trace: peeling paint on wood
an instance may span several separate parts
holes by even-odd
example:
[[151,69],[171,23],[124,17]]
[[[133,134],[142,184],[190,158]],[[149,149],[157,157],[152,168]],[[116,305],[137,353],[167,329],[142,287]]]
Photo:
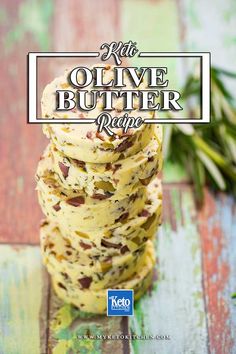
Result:
[[54,38],[54,51],[97,51],[104,42],[108,43],[115,40],[120,40],[119,26],[120,16],[120,2],[115,0],[106,0],[100,1],[86,0],[71,0],[67,2],[63,0],[55,0],[55,15]]
[[[133,353],[163,353],[168,354],[191,353],[208,354],[208,344],[211,353],[233,354],[235,349],[236,309],[230,297],[235,290],[236,271],[235,236],[236,218],[233,198],[222,196],[215,198],[207,192],[207,203],[202,211],[197,214],[193,198],[191,187],[181,184],[174,185],[165,185],[164,194],[164,224],[158,237],[157,246],[158,261],[157,266],[157,277],[152,288],[135,306],[135,316],[129,319],[129,330],[122,318],[93,317],[85,316],[70,306],[62,304],[49,289],[47,279],[42,272],[39,247],[1,245],[0,274],[1,281],[0,292],[0,353],[8,354],[29,352],[38,353],[45,353],[46,347],[49,352],[62,354],[76,351],[83,352],[110,353],[115,350],[117,354],[129,351],[129,342],[79,339],[78,335],[89,334],[94,335],[128,333],[139,335],[149,335],[170,336],[170,339],[150,340],[133,340],[131,344]],[[197,218],[199,222],[199,234],[197,226]]]
[[[48,40],[50,39],[50,31],[44,29],[46,18],[39,22],[33,21],[31,25],[40,26],[34,29],[34,34],[28,29],[21,30],[21,36],[11,42],[11,50],[6,50],[4,46],[5,42],[9,36],[10,31],[14,30],[20,26],[29,26],[25,23],[21,23],[27,16],[27,21],[32,21],[32,14],[29,10],[33,10],[33,16],[35,16],[35,7],[38,8],[41,2],[37,0],[31,1],[11,1],[3,0],[1,3],[1,13],[5,14],[7,21],[0,26],[0,32],[2,51],[1,49],[0,84],[0,90],[2,94],[2,102],[13,102],[3,106],[0,113],[0,167],[1,171],[0,196],[1,198],[0,209],[1,220],[0,225],[0,242],[15,243],[39,243],[38,230],[39,221],[42,216],[37,201],[35,190],[34,176],[37,162],[42,151],[46,144],[46,139],[43,135],[39,126],[35,126],[26,124],[26,83],[27,77],[26,56],[29,51],[36,51],[40,50],[35,33],[46,31]],[[42,17],[43,6],[36,16]],[[24,11],[20,9],[24,6]],[[47,70],[44,75],[48,75]]]
[[[118,335],[124,333],[124,329],[122,323],[122,318],[118,317],[95,316],[81,312],[70,305],[62,303],[53,293],[50,302],[50,320],[49,327],[50,325],[49,340],[49,350],[54,354],[84,353],[110,354],[111,352],[118,354],[123,352],[123,344],[122,340],[106,340],[102,339],[102,335]],[[85,335],[85,339],[81,337]]]
[[216,198],[206,190],[206,202],[204,208],[198,215],[202,244],[203,269],[206,303],[206,309],[208,316],[208,324],[211,353],[223,353],[221,354],[236,353],[236,348],[235,336],[236,330],[236,309],[231,298],[231,294],[236,290],[236,213],[235,204],[232,198],[221,195]]
[[[235,72],[236,40],[236,35],[235,31],[236,23],[236,4],[235,0],[221,1],[223,0],[200,0],[196,1],[188,0],[182,0],[182,13],[179,14],[182,18],[185,29],[185,37],[183,43],[184,50],[189,51],[206,51],[211,52],[213,65]],[[235,80],[229,80],[228,83],[230,88],[235,91],[236,87]]]
[[[40,347],[40,335],[39,320],[42,297],[42,286],[43,282],[42,273],[42,267],[39,247],[29,246],[13,246],[1,245],[0,248],[0,313],[0,354],[23,354],[28,353],[37,354],[41,354]],[[45,322],[40,324],[44,326],[43,332],[46,333]]]
[[[125,41],[132,40],[137,42],[137,46],[140,51],[158,51],[162,52],[175,51],[180,51],[180,42],[178,20],[177,6],[176,2],[171,0],[159,1],[144,1],[126,0],[121,2],[122,6],[121,11],[122,15],[121,20],[121,32],[122,40]],[[177,89],[180,79],[178,74],[179,68],[179,62],[174,59],[165,58],[165,64],[168,68],[168,78],[171,84]],[[155,58],[139,58],[136,56],[129,59],[130,64],[136,66],[153,66],[158,65],[163,66],[163,59]]]
[[15,44],[24,40],[25,36],[31,34],[39,47],[40,51],[48,51],[51,46],[50,43],[50,37],[48,36],[50,25],[52,13],[52,1],[50,0],[33,1],[29,0],[23,0],[17,8],[18,15],[15,23],[6,34],[4,39],[5,41],[4,46],[7,53],[12,50]]
[[[198,214],[194,205],[191,187],[181,184],[167,185],[165,189],[164,225],[158,238],[157,249],[159,260],[157,266],[158,280],[153,284],[153,289],[135,305],[135,317],[129,320],[129,329],[126,319],[101,317],[97,318],[85,318],[56,299],[41,268],[39,249],[34,247],[0,245],[0,354],[43,353],[54,351],[60,354],[70,351],[69,347],[82,352],[122,353],[129,351],[130,343],[122,341],[75,341],[76,333],[84,333],[89,329],[91,333],[124,333],[130,330],[137,334],[170,334],[171,340],[132,341],[132,349],[134,353],[195,354],[232,354],[236,352],[236,309],[230,297],[236,290],[236,229],[235,203],[232,198],[225,196],[214,196],[208,193],[205,208]],[[183,50],[212,50],[214,64],[234,70],[235,46],[235,0],[224,2],[220,1],[160,0],[156,1],[108,0],[100,2],[78,0],[62,1],[16,0],[12,1],[2,0],[0,10],[1,44],[5,46],[1,53],[1,78],[0,87],[3,101],[8,102],[12,99],[12,86],[7,87],[6,83],[14,81],[14,93],[16,97],[14,105],[2,108],[0,115],[0,154],[1,180],[0,187],[1,205],[0,241],[10,243],[38,243],[38,225],[40,214],[34,189],[34,173],[38,158],[46,142],[39,128],[26,125],[26,54],[30,51],[48,50],[69,51],[96,50],[104,41],[135,39],[143,50],[177,51]],[[168,165],[164,174],[166,182],[187,182],[182,170]],[[64,327],[59,329],[51,320],[58,318],[58,311],[62,312]],[[72,322],[65,322],[72,310]],[[45,80],[50,74],[47,70]],[[199,231],[196,224],[198,219]]]
[[[164,354],[195,353],[204,354],[208,352],[207,345],[207,336],[206,315],[204,305],[204,298],[202,282],[201,257],[201,250],[200,237],[196,225],[196,212],[193,200],[192,190],[188,187],[178,187],[174,188],[168,188],[164,196],[165,210],[169,209],[169,213],[164,215],[164,224],[158,236],[157,245],[157,253],[158,257],[157,270],[158,278],[152,292],[146,295],[136,304],[135,315],[133,319],[130,319],[131,327],[131,331],[137,334],[170,336],[170,340],[147,340],[133,341],[133,345],[134,353],[166,353]],[[171,205],[172,209],[167,207]]]

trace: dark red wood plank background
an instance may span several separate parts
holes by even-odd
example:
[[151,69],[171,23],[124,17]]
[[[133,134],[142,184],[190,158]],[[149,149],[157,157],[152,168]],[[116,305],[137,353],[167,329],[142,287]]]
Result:
[[[52,13],[47,15],[42,12],[40,16],[45,17],[44,24],[47,30],[38,34],[39,40],[34,32],[30,28],[25,28],[23,16],[31,15],[30,4],[26,10],[23,1],[17,0],[12,1],[2,0],[1,5],[4,10],[5,21],[1,21],[0,33],[1,43],[0,89],[2,97],[2,104],[0,116],[0,210],[1,219],[0,224],[0,242],[15,243],[38,243],[38,227],[42,214],[38,206],[35,188],[34,176],[38,160],[47,142],[39,126],[26,124],[27,97],[26,93],[27,79],[26,61],[28,52],[33,51],[72,51],[95,50],[104,42],[119,39],[119,2],[114,0],[106,0],[101,2],[77,0],[67,1],[58,0],[53,3]],[[47,82],[50,66],[48,70],[44,70],[42,81]],[[49,43],[49,47],[43,45],[43,35],[45,39],[45,43]],[[40,10],[40,1],[34,3],[38,4]]]

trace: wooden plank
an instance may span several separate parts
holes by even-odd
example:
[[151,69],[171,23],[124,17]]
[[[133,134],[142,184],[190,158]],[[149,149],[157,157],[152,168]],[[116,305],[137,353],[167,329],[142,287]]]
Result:
[[40,249],[36,246],[20,246],[0,245],[0,279],[2,279],[0,285],[0,353],[14,354],[37,353],[41,354],[52,353],[58,354],[69,353],[71,349],[74,352],[92,352],[109,354],[114,350],[116,354],[123,353],[127,346],[127,342],[120,339],[116,340],[105,340],[102,336],[127,334],[127,327],[126,320],[118,317],[94,316],[83,314],[71,306],[63,303],[58,299],[50,289],[47,274],[41,262]]
[[[235,332],[235,314],[236,310],[232,303],[231,297],[231,293],[235,292],[235,278],[236,274],[235,266],[236,262],[235,247],[235,204],[231,198],[226,196],[213,196],[206,190],[206,199],[205,206],[198,215],[202,246],[204,284],[206,295],[206,309],[208,318],[209,344],[211,353],[236,353]],[[198,1],[182,0],[182,21],[185,32],[183,38],[185,50],[208,51],[212,52],[212,64],[226,69],[235,71],[234,59],[236,54],[235,43],[235,25],[236,21],[235,8],[235,1],[230,0],[226,2],[218,0],[202,1]],[[235,81],[228,80],[227,83],[232,91],[235,91],[236,86]]]
[[[159,261],[157,267],[158,281],[154,283],[153,291],[147,295],[136,304],[135,317],[131,320],[130,331],[136,334],[170,335],[170,340],[150,341],[133,341],[133,350],[138,353],[147,350],[155,353],[157,349],[164,353],[197,352],[197,346],[203,354],[207,352],[206,318],[204,312],[203,290],[201,284],[201,259],[199,241],[196,225],[196,216],[190,188],[182,186],[166,186],[164,197],[165,203],[164,226],[157,247]],[[231,252],[235,247],[235,228],[236,224],[235,207],[232,198],[221,197],[215,205],[213,197],[207,194],[207,204],[200,215],[200,228],[203,245],[204,285],[206,289],[206,304],[209,316],[208,321],[211,349],[211,353],[234,353],[235,349],[234,335],[235,331],[235,309],[229,295],[235,290],[235,252]],[[35,345],[34,340],[39,342],[38,319],[38,311],[41,298],[36,299],[43,284],[39,284],[41,270],[40,265],[39,252],[36,247],[23,247],[14,249],[9,246],[2,246],[0,250],[2,255],[1,260],[1,278],[6,280],[1,285],[1,332],[6,336],[1,336],[0,345],[2,352],[13,353],[22,351],[10,346],[21,344]],[[71,333],[73,340],[62,338],[67,330],[64,322],[68,319],[68,307],[62,305],[53,295],[50,306],[51,318],[64,318],[59,327],[54,324],[51,328],[49,335],[51,345],[55,346],[55,352],[63,353],[62,348],[69,345],[75,348],[98,348],[98,352],[110,352],[112,345],[118,346],[116,352],[122,352],[124,342],[93,340],[76,341],[75,336],[79,333],[84,334],[89,328],[92,335],[123,333],[124,325],[118,319],[113,322],[105,317],[76,319],[81,313],[75,312]],[[42,346],[45,346],[46,332],[47,307],[45,303],[44,308],[44,321]],[[16,339],[12,343],[6,333],[11,334],[11,338]],[[62,308],[59,313],[64,316],[58,317],[58,306]],[[14,320],[9,320],[11,313],[14,313]],[[52,337],[58,337],[57,342],[53,341]],[[31,339],[29,344],[29,329]]]
[[[212,64],[228,70],[235,71],[235,64],[236,48],[235,44],[236,38],[235,34],[236,18],[236,4],[234,0],[223,1],[219,0],[208,0],[207,2],[203,0],[194,1],[190,0],[181,0],[181,12],[183,25],[185,29],[185,33],[183,37],[183,44],[186,51],[208,51],[212,53]],[[235,80],[229,80],[228,82],[230,89],[235,91],[236,87]]]
[[[23,354],[27,353],[42,354],[46,353],[46,344],[47,308],[45,302],[47,298],[48,287],[47,278],[42,270],[41,260],[39,248],[35,246],[18,246],[0,245],[0,254],[1,252],[0,262],[0,354]],[[45,304],[42,309],[41,304]]]
[[94,51],[99,50],[101,44],[105,42],[108,43],[115,40],[119,40],[120,2],[115,0],[105,0],[98,2],[91,0],[84,1],[82,0],[72,0],[68,2],[61,0],[55,0],[55,7],[54,38],[54,51]]
[[[196,1],[186,0],[182,0],[183,19],[186,30],[183,40],[185,41],[184,45],[186,50],[194,50],[211,51],[213,63],[222,67],[228,70],[230,69],[235,70],[234,60],[236,52],[235,41],[236,6],[234,0],[230,0],[226,2],[222,2],[221,0],[210,0],[206,2],[203,0]],[[209,18],[209,13],[211,14]]]
[[169,186],[165,189],[164,198],[164,224],[158,236],[157,249],[158,262],[157,265],[157,279],[154,284],[152,291],[143,297],[135,306],[135,316],[130,321],[131,332],[140,335],[149,335],[170,336],[170,339],[150,340],[136,340],[132,341],[133,349],[134,353],[163,353],[167,354],[192,353],[199,353],[203,354],[208,353],[207,340],[207,330],[204,299],[204,292],[202,282],[201,257],[201,251],[200,236],[197,229],[196,220],[197,217],[192,193],[190,187],[182,187],[178,186],[174,187]]
[[93,316],[81,312],[68,304],[63,304],[52,291],[50,306],[50,327],[48,352],[54,354],[85,353],[109,354],[113,352],[118,354],[122,353],[127,341],[107,339],[107,341],[104,336],[125,334],[125,327],[124,320],[119,317]]
[[211,353],[236,353],[236,341],[235,337],[236,329],[236,309],[230,295],[236,291],[235,278],[236,280],[236,237],[236,215],[235,202],[232,198],[225,195],[214,196],[206,190],[206,202],[204,207],[198,215],[201,237],[203,253],[203,265],[204,283],[206,295],[206,308],[208,316],[208,323],[210,347]]
[[[119,27],[120,5],[116,0],[104,0],[101,2],[95,2],[92,0],[82,1],[84,0],[71,0],[68,2],[61,0],[54,1],[54,14],[52,24],[52,50],[61,52],[66,51],[95,51],[99,50],[102,43],[115,40],[119,40]],[[38,60],[39,92],[41,93],[47,83],[63,72],[66,68],[78,65],[91,65],[102,60],[99,58],[68,58],[62,57],[60,58],[41,58]],[[49,68],[49,75],[43,78],[40,75],[45,72],[45,68]]]
[[[172,0],[154,1],[146,1],[124,0],[121,2],[122,6],[121,11],[122,15],[121,20],[121,37],[123,41],[133,40],[133,41],[137,42],[137,48],[141,51],[158,51],[162,52],[175,51],[180,51],[180,45],[179,28],[177,8],[176,2]],[[139,58],[136,56],[129,59],[129,63],[134,66],[165,66],[168,68],[168,78],[170,82],[170,87],[177,89],[180,88],[181,80],[180,72],[181,64],[181,60],[166,58],[163,65],[163,59],[153,58]]]
[[[121,11],[122,15],[121,22],[121,36],[124,41],[132,40],[137,42],[138,46],[144,51],[176,51],[180,48],[180,43],[178,35],[178,18],[176,2],[172,0],[154,1],[146,1],[122,0],[122,6]],[[131,60],[135,60],[138,58],[131,58]]]
[[[43,1],[37,0],[32,3],[28,0],[11,2],[4,0],[1,4],[2,21],[1,34],[3,49],[1,53],[1,78],[0,87],[4,102],[12,102],[12,88],[14,83],[14,103],[10,106],[3,106],[0,115],[0,151],[1,155],[0,164],[1,172],[0,194],[1,198],[0,211],[2,217],[0,225],[0,242],[38,243],[38,224],[42,214],[39,208],[35,191],[34,175],[38,159],[47,143],[46,139],[42,133],[40,127],[26,124],[26,56],[29,51],[57,50],[61,51],[72,50],[96,50],[102,42],[118,39],[119,27],[119,2],[106,0],[99,4],[91,1],[71,1],[67,3],[63,1]],[[40,76],[43,82],[47,82],[50,72],[56,69],[49,65]],[[53,12],[53,3],[56,8]],[[106,26],[103,25],[106,18]],[[9,123],[14,120],[14,124]]]
[[35,188],[34,176],[37,162],[47,141],[43,136],[40,127],[26,124],[26,54],[30,51],[44,50],[50,48],[50,23],[51,13],[50,2],[37,0],[33,2],[28,0],[22,1],[11,1],[3,0],[0,9],[4,13],[3,24],[0,29],[2,50],[1,49],[0,86],[3,102],[8,102],[1,108],[0,119],[0,195],[1,199],[0,208],[1,219],[0,226],[0,242],[25,243],[38,243],[38,224],[42,214],[38,206]]

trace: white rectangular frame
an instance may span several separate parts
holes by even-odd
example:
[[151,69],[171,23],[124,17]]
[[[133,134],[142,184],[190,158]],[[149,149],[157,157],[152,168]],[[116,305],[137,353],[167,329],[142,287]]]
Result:
[[[201,118],[199,119],[188,118],[168,119],[145,119],[144,122],[150,124],[176,124],[174,123],[183,124],[190,123],[195,124],[210,123],[210,92],[211,88],[210,77],[211,57],[210,52],[141,52],[137,55],[141,58],[170,57],[200,57],[201,95],[200,99],[201,103]],[[37,58],[42,57],[100,57],[100,52],[30,52],[28,55],[28,70],[27,74],[28,78],[28,84],[27,123],[32,124],[39,124],[48,123],[52,124],[57,123],[78,123],[82,124],[95,122],[95,119],[45,119],[37,117]]]

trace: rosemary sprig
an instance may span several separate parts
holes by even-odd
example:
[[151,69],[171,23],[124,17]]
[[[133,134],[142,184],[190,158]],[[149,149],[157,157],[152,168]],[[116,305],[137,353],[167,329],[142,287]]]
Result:
[[[179,162],[185,168],[194,184],[196,199],[200,205],[203,201],[203,188],[207,181],[217,190],[228,191],[236,196],[236,101],[224,84],[224,76],[230,77],[236,80],[236,74],[217,68],[212,68],[211,73],[211,122],[207,125],[200,124],[194,125],[187,124],[181,125],[176,124],[165,127],[164,150],[164,154],[166,158]],[[187,80],[183,90],[183,98],[197,97],[200,86],[200,80],[194,76],[190,76]],[[198,107],[195,107],[196,112]]]

